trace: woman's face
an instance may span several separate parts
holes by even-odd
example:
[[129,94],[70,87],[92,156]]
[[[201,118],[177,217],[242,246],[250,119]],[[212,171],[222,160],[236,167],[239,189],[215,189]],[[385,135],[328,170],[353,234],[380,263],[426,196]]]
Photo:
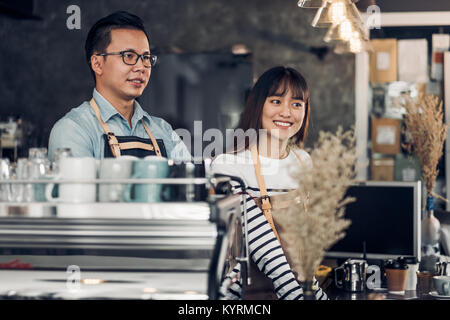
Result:
[[268,136],[275,138],[283,142],[295,135],[300,130],[305,114],[305,102],[298,97],[293,97],[291,89],[288,89],[283,96],[268,96],[265,101],[262,114],[262,128],[267,130]]

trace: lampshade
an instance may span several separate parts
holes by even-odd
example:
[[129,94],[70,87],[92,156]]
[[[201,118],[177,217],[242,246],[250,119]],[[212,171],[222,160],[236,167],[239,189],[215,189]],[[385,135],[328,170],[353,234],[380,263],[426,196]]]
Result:
[[355,24],[359,25],[359,29],[361,32],[365,41],[369,40],[369,33],[367,28],[363,21],[360,13],[354,2],[348,1],[346,5],[347,18],[351,21],[355,22]]
[[299,0],[298,2],[298,6],[302,8],[318,8],[322,7],[324,1],[328,1],[326,0]]
[[[298,3],[298,7],[305,8],[315,8],[317,9],[323,6],[325,4],[323,3],[327,1],[332,2],[329,0],[299,0]],[[360,0],[351,0],[352,3],[358,2]]]
[[364,29],[360,24],[355,21],[346,19],[339,24],[332,25],[326,34],[324,38],[324,42],[337,41],[349,41],[350,39],[355,37],[355,33],[358,33],[358,37],[363,40],[368,40],[366,33]]
[[341,41],[336,44],[334,51],[334,53],[339,54],[343,54],[350,53],[354,54],[359,53],[363,51],[373,51],[373,48],[371,46],[370,41],[365,41],[359,38],[353,38],[349,41]]
[[339,54],[352,54],[357,53],[359,52],[354,52],[350,49],[350,45],[349,42],[343,42],[343,41],[337,43],[334,49],[334,53]]
[[321,28],[325,27],[327,28],[334,24],[338,24],[346,18],[347,14],[346,4],[348,0],[329,0],[325,1],[323,6],[319,8],[312,22],[311,26]]
[[[297,4],[300,8],[311,9],[317,9],[321,7],[322,5],[324,0],[302,0],[298,0]],[[325,0],[326,1],[328,0]]]

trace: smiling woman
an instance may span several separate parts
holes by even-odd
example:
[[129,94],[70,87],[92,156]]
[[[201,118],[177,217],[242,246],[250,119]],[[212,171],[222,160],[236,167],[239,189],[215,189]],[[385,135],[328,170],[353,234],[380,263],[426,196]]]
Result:
[[[245,130],[253,129],[267,134],[259,134],[258,139],[259,143],[258,147],[265,150],[258,150],[263,154],[275,152],[274,157],[277,157],[276,151],[286,151],[290,144],[292,146],[302,147],[307,134],[310,110],[310,94],[308,86],[303,76],[296,69],[281,67],[275,67],[263,73],[254,86],[249,96],[238,127]],[[279,150],[272,150],[264,151],[272,144],[271,137],[275,137],[279,144]],[[245,143],[245,148],[248,148],[249,144]],[[233,150],[238,151],[239,146]],[[266,136],[269,140],[263,140]]]
[[[256,139],[244,141],[241,146],[238,142],[229,153],[218,156],[212,163],[212,172],[239,177],[245,182],[247,191],[245,195],[247,202],[248,236],[250,255],[252,259],[251,270],[252,285],[248,286],[235,283],[231,287],[229,298],[260,299],[303,299],[303,291],[298,281],[304,281],[301,276],[291,271],[290,260],[283,248],[284,244],[279,239],[276,226],[273,221],[271,209],[277,209],[277,215],[292,204],[294,191],[298,186],[298,182],[289,175],[290,167],[311,166],[311,159],[308,153],[301,149],[307,133],[310,109],[309,90],[305,79],[299,72],[291,68],[275,67],[265,72],[257,81],[249,94],[239,127],[245,131],[253,129],[257,131]],[[317,286],[316,295],[317,299],[327,299],[326,294]],[[238,264],[230,275],[231,279],[241,270]],[[242,193],[242,187],[235,185],[235,193]]]

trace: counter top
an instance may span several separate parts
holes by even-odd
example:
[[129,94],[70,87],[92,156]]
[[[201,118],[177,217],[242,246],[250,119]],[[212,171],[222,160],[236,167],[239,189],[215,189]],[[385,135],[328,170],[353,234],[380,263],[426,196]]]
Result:
[[80,271],[79,275],[61,270],[48,271],[32,270],[0,270],[0,299],[65,299],[70,300],[99,299],[170,300],[203,300],[208,299],[207,292],[207,274],[198,272],[98,272]]
[[[387,288],[381,288],[377,290],[367,290],[363,292],[347,292],[340,290],[329,290],[328,295],[330,300],[430,300],[441,299],[432,296],[427,292],[421,292],[414,290],[407,291],[403,294],[393,294],[388,292]],[[450,299],[450,297],[447,298]]]

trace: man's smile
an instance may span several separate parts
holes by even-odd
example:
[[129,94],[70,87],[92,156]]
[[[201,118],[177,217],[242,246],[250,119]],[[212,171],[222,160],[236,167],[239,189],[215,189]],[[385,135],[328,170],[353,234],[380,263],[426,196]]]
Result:
[[137,78],[127,79],[128,83],[129,82],[133,85],[137,87],[140,87],[145,84],[145,82],[144,78],[136,77]]

